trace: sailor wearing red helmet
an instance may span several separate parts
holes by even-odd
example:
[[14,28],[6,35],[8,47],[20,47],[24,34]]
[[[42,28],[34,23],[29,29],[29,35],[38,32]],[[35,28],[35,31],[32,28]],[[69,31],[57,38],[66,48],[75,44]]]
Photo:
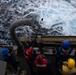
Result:
[[31,58],[33,53],[33,48],[31,47],[29,48],[28,49],[24,51],[24,55],[27,62],[31,62]]
[[32,75],[33,75],[33,66],[36,55],[36,53],[33,49],[33,47],[31,47],[27,49],[24,51],[24,56],[26,60],[26,61],[28,64]]
[[51,71],[50,66],[51,62],[50,64],[49,62],[45,57],[45,56],[40,54],[40,55],[37,56],[35,61],[35,65],[37,72],[38,75],[43,75],[47,74],[50,75]]

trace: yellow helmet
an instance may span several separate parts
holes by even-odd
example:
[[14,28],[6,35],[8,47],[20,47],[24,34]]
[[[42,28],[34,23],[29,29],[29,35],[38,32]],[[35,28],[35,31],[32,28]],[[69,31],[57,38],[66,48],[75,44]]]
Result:
[[68,66],[69,68],[73,68],[75,65],[75,60],[71,58],[69,59],[68,60]]

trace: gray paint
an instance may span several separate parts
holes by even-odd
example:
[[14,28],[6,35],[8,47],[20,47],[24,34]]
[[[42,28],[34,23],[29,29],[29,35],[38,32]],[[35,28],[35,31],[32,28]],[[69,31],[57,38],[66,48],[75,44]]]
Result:
[[7,64],[6,62],[0,60],[0,75],[5,75],[6,68]]

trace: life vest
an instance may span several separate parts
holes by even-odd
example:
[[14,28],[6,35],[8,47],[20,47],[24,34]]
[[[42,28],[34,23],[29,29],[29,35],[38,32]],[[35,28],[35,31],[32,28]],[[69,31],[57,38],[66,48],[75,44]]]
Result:
[[[60,56],[66,56],[62,51],[62,47],[59,47],[57,50],[57,54],[55,55]],[[69,48],[69,54],[67,55],[70,55],[72,51],[72,48]]]
[[57,54],[56,55],[57,59],[61,60],[66,61],[66,58],[67,60],[72,51],[72,48],[69,48],[69,52],[68,55],[64,54],[62,51],[62,47],[59,47],[57,50]]
[[71,69],[70,70],[67,66],[63,65],[62,66],[62,75],[71,75],[75,73],[76,73],[76,68],[75,67]]
[[32,55],[33,53],[33,49],[32,48],[28,48],[28,49],[24,51],[24,56],[27,62],[31,62]]
[[35,65],[38,71],[47,71],[48,69],[48,60],[44,58],[40,57],[41,62],[40,60],[39,62],[37,58],[36,57],[35,64]]

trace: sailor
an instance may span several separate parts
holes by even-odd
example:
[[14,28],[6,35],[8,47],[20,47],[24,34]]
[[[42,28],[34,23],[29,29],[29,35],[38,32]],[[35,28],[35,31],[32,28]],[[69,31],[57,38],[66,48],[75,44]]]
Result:
[[30,62],[34,60],[31,60],[36,58],[33,56],[36,56],[36,53],[33,49],[33,47],[31,47],[29,48],[24,51],[24,55],[27,62]]
[[33,66],[35,59],[36,55],[36,51],[33,50],[33,47],[29,47],[31,48],[27,48],[24,52],[24,56],[26,60],[26,61],[28,64],[32,75],[33,75]]
[[2,56],[2,60],[8,62],[6,63],[12,65],[12,66],[17,73],[18,65],[18,61],[17,63],[16,58],[13,53],[10,53],[8,48],[2,48],[2,51],[1,49],[0,53]]
[[65,61],[67,58],[68,60],[68,58],[71,53],[73,49],[70,47],[70,42],[69,44],[68,40],[64,40],[62,43],[62,46],[54,50],[53,53],[56,53],[56,63],[57,63],[61,60]]
[[52,75],[50,74],[51,72],[51,68],[50,70],[51,64],[51,62],[50,62],[46,59],[44,55],[40,54],[41,55],[37,55],[35,62],[35,65],[37,72],[38,75],[43,75],[47,74],[48,75]]
[[69,58],[68,61],[60,62],[59,63],[59,71],[60,71],[62,75],[72,75],[76,73],[75,60],[71,58]]

